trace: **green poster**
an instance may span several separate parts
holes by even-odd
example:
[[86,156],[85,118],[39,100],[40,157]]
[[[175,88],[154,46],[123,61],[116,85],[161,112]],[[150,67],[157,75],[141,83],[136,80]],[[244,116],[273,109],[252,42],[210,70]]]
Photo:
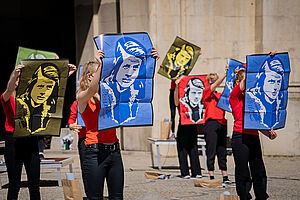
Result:
[[201,51],[201,48],[189,42],[188,42],[177,36],[175,40],[171,46],[159,69],[158,73],[172,80],[176,80],[179,76],[184,75],[188,75],[194,66],[199,56],[199,52]]
[[55,59],[56,57],[56,53],[52,52],[38,50],[32,49],[21,47],[19,47],[16,61],[16,65],[15,66],[19,65],[21,59]]
[[44,60],[35,59],[31,60],[21,60],[21,64],[25,67],[22,69],[16,95],[16,107],[15,122],[14,137],[21,137],[33,135],[44,135],[59,136],[61,124],[63,104],[69,69],[68,66],[68,60],[64,59],[48,59]]

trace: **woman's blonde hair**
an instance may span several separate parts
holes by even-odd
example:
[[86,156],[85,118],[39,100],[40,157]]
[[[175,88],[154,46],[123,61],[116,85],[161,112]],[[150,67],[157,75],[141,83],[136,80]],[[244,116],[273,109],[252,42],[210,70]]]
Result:
[[214,81],[218,80],[219,77],[217,73],[212,73],[208,74],[206,78],[208,82],[212,81],[210,82],[216,82]]
[[88,74],[90,74],[94,73],[99,65],[99,63],[95,61],[90,61],[84,64],[84,65],[80,79],[80,86],[79,86],[81,91],[86,91],[84,90],[88,89],[90,83],[87,77]]
[[234,71],[235,75],[235,78],[233,82],[235,87],[237,84],[236,82],[239,81],[240,83],[241,79],[242,81],[245,75],[246,71],[245,69],[238,69]]

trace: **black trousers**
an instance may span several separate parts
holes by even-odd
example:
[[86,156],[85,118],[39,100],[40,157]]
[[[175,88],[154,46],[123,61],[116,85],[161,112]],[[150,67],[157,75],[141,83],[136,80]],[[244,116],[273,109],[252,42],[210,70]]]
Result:
[[180,123],[178,127],[177,138],[177,146],[179,162],[181,174],[181,176],[184,176],[189,175],[189,169],[188,164],[187,155],[189,155],[191,167],[191,176],[194,177],[197,175],[201,175],[201,170],[198,152],[197,141],[197,129],[196,125],[180,125]]
[[8,174],[9,184],[7,198],[9,200],[18,199],[18,194],[20,189],[21,181],[22,166],[24,164],[27,175],[28,186],[31,200],[36,200],[40,199],[40,192],[39,188],[40,176],[40,163],[38,145],[38,138],[35,136],[31,137],[19,138],[13,138],[11,133],[5,132],[5,151],[4,156]]
[[267,179],[266,172],[262,156],[262,153],[260,144],[260,140],[258,135],[243,134],[234,131],[232,137],[232,146],[235,165],[235,177],[237,194],[240,196],[240,200],[247,200],[252,198],[249,192],[253,183],[254,192],[257,200],[264,200],[269,197],[266,191],[267,187]]
[[78,147],[77,145],[78,149],[79,157],[81,169],[82,174],[82,178],[84,187],[85,193],[87,193],[87,189],[86,182],[84,174],[83,165],[84,160],[85,144],[84,146],[85,137],[81,138],[79,138],[78,141]]
[[176,111],[176,107],[174,101],[174,90],[170,90],[169,99],[169,103],[171,115],[171,130],[173,134],[175,130],[175,121]]
[[44,136],[37,136],[38,138],[38,144],[39,152],[42,153],[44,152]]
[[215,156],[217,155],[219,170],[227,170],[226,146],[227,126],[219,123],[217,120],[209,119],[206,123],[204,129],[206,145],[207,162],[208,170],[210,171],[214,171]]
[[86,182],[86,192],[88,200],[102,200],[103,196],[104,180],[106,179],[109,196],[109,200],[116,200],[123,199],[124,174],[124,170],[120,151],[119,149],[114,151],[95,148],[90,148],[85,146],[84,154],[83,167],[84,174]]

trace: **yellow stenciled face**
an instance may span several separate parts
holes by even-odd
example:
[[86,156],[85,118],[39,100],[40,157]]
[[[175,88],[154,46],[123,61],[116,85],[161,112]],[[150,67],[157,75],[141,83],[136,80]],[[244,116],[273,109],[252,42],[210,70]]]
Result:
[[55,81],[52,80],[45,77],[39,77],[36,83],[33,87],[30,95],[31,95],[32,100],[37,104],[41,104],[45,102],[49,97],[51,95],[55,85]]
[[177,55],[175,60],[175,64],[178,66],[181,66],[182,67],[186,65],[190,60],[192,58],[187,51],[181,49],[179,53]]

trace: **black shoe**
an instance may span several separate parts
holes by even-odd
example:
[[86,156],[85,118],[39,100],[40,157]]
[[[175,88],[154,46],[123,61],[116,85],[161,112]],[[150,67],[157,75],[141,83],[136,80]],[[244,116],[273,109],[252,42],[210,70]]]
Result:
[[39,157],[40,161],[45,159],[44,154],[39,154]]
[[223,183],[228,184],[232,184],[233,183],[232,180],[231,180],[226,176],[227,177],[223,177]]

